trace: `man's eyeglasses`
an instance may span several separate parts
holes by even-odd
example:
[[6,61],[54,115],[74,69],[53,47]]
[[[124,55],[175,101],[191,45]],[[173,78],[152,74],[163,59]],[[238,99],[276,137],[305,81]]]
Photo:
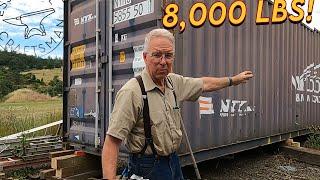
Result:
[[149,54],[151,55],[149,56],[156,58],[154,59],[160,60],[162,58],[166,58],[164,59],[169,61],[174,59],[174,54],[170,52],[153,52]]

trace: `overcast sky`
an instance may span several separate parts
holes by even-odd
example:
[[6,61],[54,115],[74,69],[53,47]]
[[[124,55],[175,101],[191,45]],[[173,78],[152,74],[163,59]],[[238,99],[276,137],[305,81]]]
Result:
[[[0,18],[0,36],[0,50],[9,40],[12,45],[11,48],[20,48],[20,52],[24,52],[27,54],[35,54],[39,56],[45,57],[49,56],[54,57],[63,57],[62,35],[61,33],[63,30],[61,22],[63,19],[63,0],[0,0],[0,11],[0,15],[3,14]],[[312,16],[312,22],[309,24],[305,23],[312,28],[316,28],[320,31],[320,0],[315,0],[314,8]],[[287,0],[287,10],[292,14],[291,5],[292,0]],[[306,4],[302,7],[306,12],[308,5],[308,0],[306,0]],[[2,3],[6,3],[7,6],[1,5]]]

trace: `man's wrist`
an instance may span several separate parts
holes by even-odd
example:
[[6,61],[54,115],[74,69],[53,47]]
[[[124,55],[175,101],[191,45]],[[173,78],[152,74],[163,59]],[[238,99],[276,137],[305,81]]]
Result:
[[233,82],[231,77],[228,77],[228,83],[229,81],[228,86],[232,86]]

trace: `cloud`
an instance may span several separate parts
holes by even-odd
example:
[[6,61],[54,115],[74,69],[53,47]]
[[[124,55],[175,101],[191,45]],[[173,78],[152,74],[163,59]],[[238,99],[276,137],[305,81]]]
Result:
[[[61,37],[60,39],[53,31],[58,31],[62,32],[64,28],[56,26],[63,20],[63,0],[11,0],[7,5],[7,7],[4,11],[4,15],[0,17],[0,32],[7,32],[10,37],[5,41],[13,40],[15,44],[13,45],[14,47],[19,45],[22,47],[27,47],[29,48],[28,52],[24,50],[22,51],[28,54],[35,54],[39,55],[43,49],[38,48],[30,49],[30,45],[31,46],[35,46],[41,44],[45,44],[45,42],[50,42],[52,36],[57,42],[57,43],[61,41]],[[54,52],[55,56],[62,57],[62,44],[60,44]],[[53,50],[46,47],[47,52]],[[57,45],[56,43],[53,43],[52,46]]]

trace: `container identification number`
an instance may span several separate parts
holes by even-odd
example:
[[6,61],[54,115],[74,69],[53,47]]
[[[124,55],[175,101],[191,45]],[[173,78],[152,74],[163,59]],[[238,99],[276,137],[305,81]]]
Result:
[[114,11],[113,16],[113,23],[115,24],[119,23],[136,18],[142,16],[153,13],[154,9],[153,7],[154,5],[153,0],[147,0],[142,2],[126,7],[125,7],[116,11]]

